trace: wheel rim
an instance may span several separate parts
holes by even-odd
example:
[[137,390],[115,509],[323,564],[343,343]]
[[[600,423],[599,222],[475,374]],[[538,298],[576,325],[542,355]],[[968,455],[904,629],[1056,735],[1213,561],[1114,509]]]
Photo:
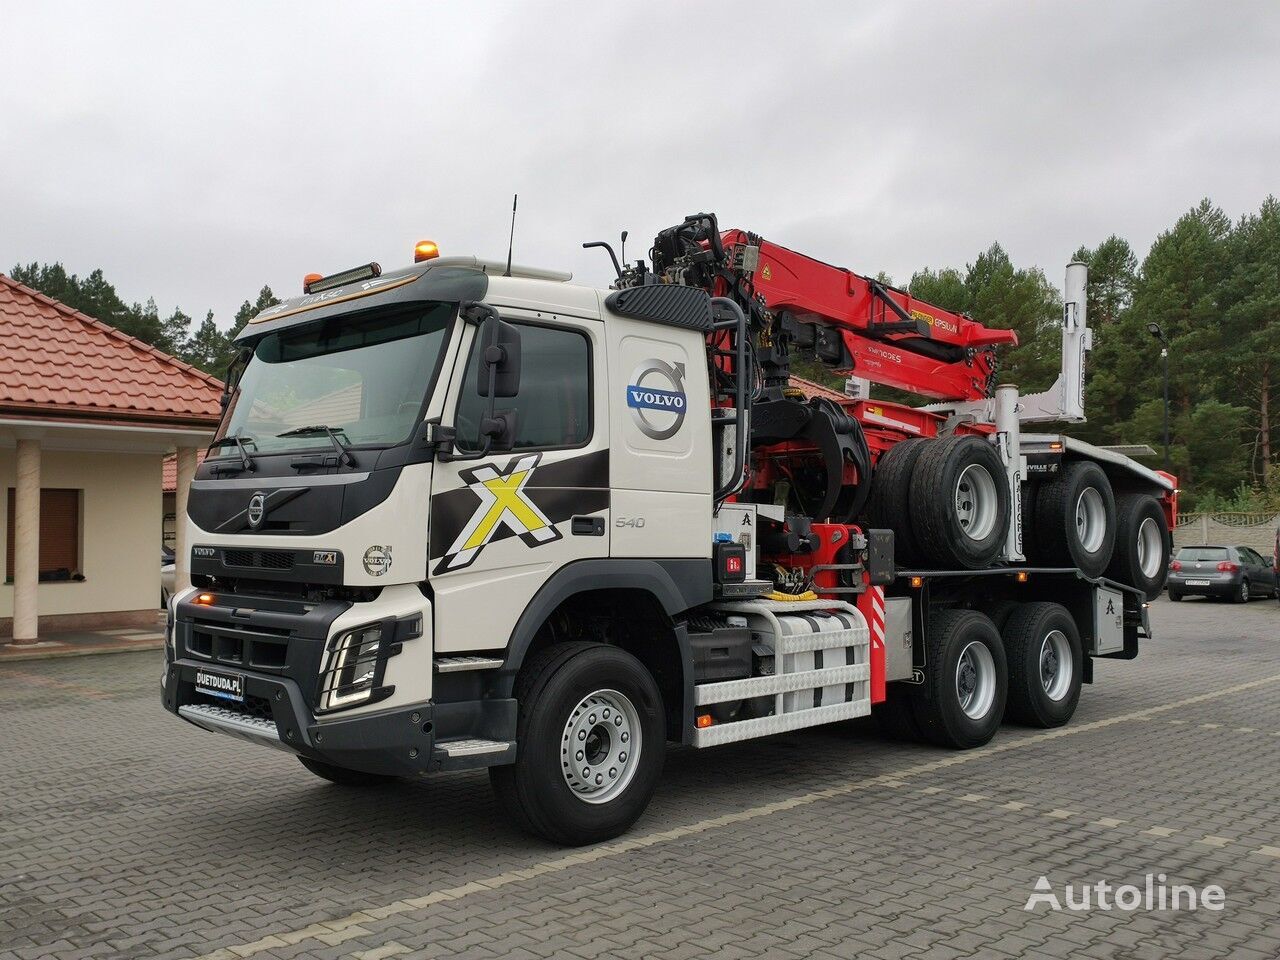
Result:
[[1066,696],[1073,682],[1074,664],[1071,655],[1069,642],[1062,631],[1052,630],[1043,639],[1040,651],[1039,664],[1041,683],[1046,694],[1050,700],[1059,701]]
[[1249,597],[1249,589],[1247,581],[1242,581],[1240,588],[1239,593],[1241,599],[1247,601]]
[[642,743],[642,735],[638,711],[628,697],[616,690],[604,689],[587,694],[569,714],[562,737],[562,774],[569,788],[583,801],[595,804],[606,803],[625,790],[637,769]]
[[999,503],[997,487],[989,471],[980,464],[971,464],[962,471],[957,479],[954,493],[955,511],[962,531],[970,540],[983,541],[990,535],[996,524]]
[[1075,519],[1078,540],[1088,553],[1098,552],[1104,541],[1107,530],[1105,505],[1101,494],[1094,486],[1084,488],[1077,501]]
[[1138,530],[1137,547],[1137,558],[1140,571],[1146,578],[1153,578],[1159,573],[1163,551],[1162,538],[1158,523],[1153,518],[1149,517],[1143,521]]
[[955,678],[957,698],[962,712],[971,719],[980,720],[988,713],[995,698],[996,674],[993,656],[987,646],[980,641],[971,641],[962,650],[958,659]]

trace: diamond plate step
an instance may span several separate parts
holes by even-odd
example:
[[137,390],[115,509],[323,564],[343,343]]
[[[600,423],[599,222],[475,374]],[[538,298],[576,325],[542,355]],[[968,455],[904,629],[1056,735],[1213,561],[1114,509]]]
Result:
[[438,657],[435,662],[435,672],[442,674],[478,670],[489,670],[501,668],[504,661],[500,658],[478,656]]

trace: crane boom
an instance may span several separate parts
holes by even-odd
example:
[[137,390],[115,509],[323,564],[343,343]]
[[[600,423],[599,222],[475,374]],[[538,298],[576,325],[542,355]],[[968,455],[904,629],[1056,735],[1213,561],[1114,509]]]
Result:
[[721,232],[713,214],[697,214],[657,235],[652,253],[655,273],[661,280],[705,287],[710,293],[735,299],[749,315],[766,393],[785,387],[792,348],[808,352],[840,372],[937,400],[974,401],[993,396],[997,369],[996,346],[1017,344],[1016,331],[988,327],[964,315],[914,298],[911,294],[840,267],[833,266],[736,228]]

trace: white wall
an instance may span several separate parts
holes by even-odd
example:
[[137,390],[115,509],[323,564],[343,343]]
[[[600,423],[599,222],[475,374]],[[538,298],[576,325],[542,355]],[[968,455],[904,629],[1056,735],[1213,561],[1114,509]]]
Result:
[[[162,498],[162,456],[156,454],[82,453],[41,451],[41,487],[82,489],[80,560],[85,582],[41,583],[37,589],[40,616],[157,609],[159,605]],[[4,503],[16,480],[14,450],[0,448],[0,581],[3,577],[8,517]],[[0,619],[13,616],[13,586],[0,583]]]

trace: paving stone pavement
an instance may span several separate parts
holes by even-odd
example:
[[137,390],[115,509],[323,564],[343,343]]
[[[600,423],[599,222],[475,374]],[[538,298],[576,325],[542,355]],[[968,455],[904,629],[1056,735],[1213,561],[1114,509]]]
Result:
[[[1160,602],[1151,607],[1157,636],[1134,662],[1100,661],[1071,726],[1050,733],[1006,726],[988,748],[960,753],[882,741],[864,721],[704,751],[673,750],[654,804],[626,838],[569,852],[518,834],[495,809],[484,774],[453,775],[376,789],[339,788],[314,778],[291,757],[191,728],[159,708],[160,652],[0,666],[0,958],[220,957],[392,958],[397,957],[870,957],[1277,958],[1280,946],[1280,603]],[[1023,910],[1041,875],[1062,899],[1066,884],[1141,884],[1147,874],[1165,874],[1168,884],[1221,885],[1227,898],[1222,911]]]

